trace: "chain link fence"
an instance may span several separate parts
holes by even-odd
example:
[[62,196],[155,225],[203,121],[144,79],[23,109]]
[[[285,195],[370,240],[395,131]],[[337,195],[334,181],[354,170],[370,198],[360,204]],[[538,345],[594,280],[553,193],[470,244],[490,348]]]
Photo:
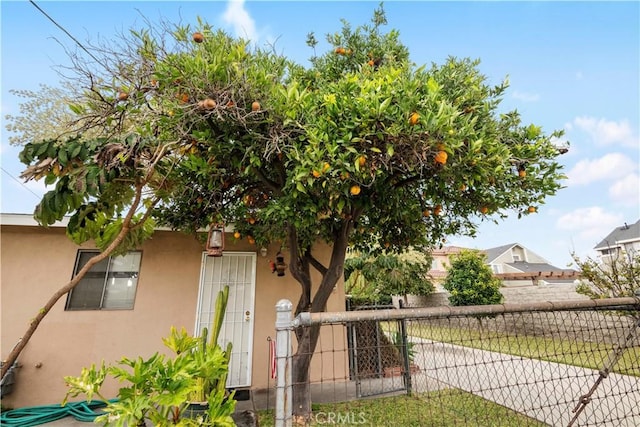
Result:
[[330,329],[332,337],[343,336],[347,345],[340,351],[328,349],[327,343],[319,343],[314,358],[332,367],[323,372],[322,380],[311,384],[312,415],[305,417],[292,416],[290,375],[285,374],[291,367],[291,347],[279,349],[277,357],[279,363],[275,425],[307,424],[312,425],[420,426],[640,426],[640,300],[631,297],[623,299],[566,301],[556,303],[512,304],[489,306],[359,310],[333,313],[304,313],[293,320],[282,318],[278,327],[278,342],[291,339],[293,328],[315,325]]

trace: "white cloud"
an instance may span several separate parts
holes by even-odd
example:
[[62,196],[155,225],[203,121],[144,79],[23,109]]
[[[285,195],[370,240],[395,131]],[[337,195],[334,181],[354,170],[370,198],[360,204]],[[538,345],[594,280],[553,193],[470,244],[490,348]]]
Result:
[[637,169],[637,164],[628,157],[620,153],[610,153],[598,159],[593,160],[585,159],[578,162],[567,174],[569,179],[568,181],[569,185],[582,185],[597,181],[608,180],[613,180],[625,177]]
[[534,94],[525,92],[521,92],[517,90],[513,92],[512,97],[515,99],[520,100],[524,102],[534,102],[539,100],[540,98],[539,94]]
[[244,6],[244,0],[230,0],[227,5],[227,7],[223,15],[223,19],[226,24],[231,26],[236,36],[251,40],[255,43],[259,37],[254,20]]
[[638,136],[631,127],[630,123],[625,119],[618,121],[612,121],[602,118],[598,119],[593,117],[581,116],[574,119],[573,123],[578,128],[583,130],[588,133],[594,142],[599,145],[612,145],[616,144],[629,147],[638,147],[640,143]]
[[613,201],[626,206],[638,206],[640,203],[640,176],[636,173],[632,173],[615,182],[609,189],[609,196]]
[[561,230],[574,232],[577,238],[597,244],[600,240],[609,234],[611,230],[622,223],[624,219],[622,214],[607,213],[602,207],[596,206],[576,209],[559,217],[556,222],[556,227]]

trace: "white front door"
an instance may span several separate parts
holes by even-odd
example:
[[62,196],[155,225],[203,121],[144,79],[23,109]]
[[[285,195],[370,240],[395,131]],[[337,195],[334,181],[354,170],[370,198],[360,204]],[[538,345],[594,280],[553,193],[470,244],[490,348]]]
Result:
[[200,335],[204,327],[211,328],[217,295],[225,286],[229,285],[229,295],[227,308],[218,342],[224,349],[229,341],[233,344],[226,387],[230,388],[247,387],[251,386],[252,351],[253,337],[256,253],[225,252],[222,257],[211,257],[203,253],[195,332]]

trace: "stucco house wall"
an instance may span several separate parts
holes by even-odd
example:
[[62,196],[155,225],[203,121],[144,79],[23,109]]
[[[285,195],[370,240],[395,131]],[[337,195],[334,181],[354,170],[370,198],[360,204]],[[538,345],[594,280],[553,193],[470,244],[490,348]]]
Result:
[[[168,335],[172,326],[194,332],[203,250],[203,246],[192,236],[170,231],[157,231],[143,246],[134,308],[130,310],[65,311],[66,296],[61,298],[46,317],[20,356],[15,388],[12,393],[3,397],[3,407],[19,407],[60,403],[66,392],[63,376],[79,375],[82,367],[103,361],[111,363],[123,357],[148,357],[157,351],[167,352],[160,339]],[[1,355],[4,359],[26,329],[30,321],[55,291],[68,282],[72,275],[77,252],[80,248],[66,237],[64,227],[45,228],[26,225],[8,225],[4,216],[0,232]],[[251,389],[265,388],[269,379],[269,344],[266,337],[275,338],[275,304],[283,297],[296,304],[300,288],[289,272],[283,278],[272,273],[268,263],[280,247],[269,247],[267,257],[256,255],[256,272],[251,383]],[[348,376],[348,363],[344,349],[346,339],[328,330],[320,339],[319,349],[323,344],[345,357],[332,357],[331,376]],[[328,310],[344,310],[344,286],[339,282],[328,303]],[[236,243],[228,234],[225,252],[257,252],[257,248],[243,240]],[[320,357],[314,357],[311,372],[312,381],[321,381]],[[108,384],[106,396],[115,397],[118,384]],[[330,247],[323,246],[318,258],[328,259]]]

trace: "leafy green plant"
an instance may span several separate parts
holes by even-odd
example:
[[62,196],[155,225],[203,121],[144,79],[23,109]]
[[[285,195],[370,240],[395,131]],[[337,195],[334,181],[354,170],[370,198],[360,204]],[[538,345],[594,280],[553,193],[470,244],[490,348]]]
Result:
[[[235,409],[235,401],[232,394],[227,393],[225,387],[231,350],[231,343],[223,350],[217,342],[228,297],[228,286],[218,293],[216,304],[216,314],[212,326],[212,333],[209,338],[206,327],[200,337],[190,336],[183,327],[180,331],[173,327],[169,336],[163,339],[164,345],[175,353],[173,358],[157,352],[147,359],[140,357],[133,359],[124,357],[115,365],[106,366],[104,360],[99,367],[83,368],[80,377],[64,377],[69,389],[63,403],[70,397],[85,395],[88,401],[97,398],[106,402],[105,414],[96,418],[95,422],[116,426],[129,426],[144,425],[146,419],[154,425],[198,425],[235,426],[231,416]],[[103,383],[109,376],[126,385],[118,389],[118,400],[110,400],[101,394]],[[198,418],[191,419],[184,416],[190,404],[195,402],[208,404],[207,412]]]
[[392,336],[392,340],[393,344],[398,350],[400,354],[404,354],[403,352],[403,348],[406,344],[406,348],[408,359],[411,364],[414,360],[416,352],[414,347],[414,343],[407,340],[405,344],[404,340],[402,339],[402,335],[400,331],[396,331]]
[[485,256],[478,251],[466,250],[461,252],[453,257],[446,277],[443,286],[450,294],[449,300],[452,306],[456,306],[498,304],[503,301],[503,296],[500,292],[499,288],[501,285],[500,280],[495,278],[491,270],[485,263]]
[[345,286],[347,293],[352,296],[352,301],[365,304],[390,303],[392,295],[429,295],[435,290],[427,274],[431,263],[430,257],[422,252],[410,251],[399,255],[371,253],[348,257],[345,261]]
[[628,253],[620,251],[598,260],[589,257],[582,259],[572,252],[573,262],[581,272],[582,278],[575,291],[594,299],[624,297],[632,297],[640,294],[640,252],[634,252]]

